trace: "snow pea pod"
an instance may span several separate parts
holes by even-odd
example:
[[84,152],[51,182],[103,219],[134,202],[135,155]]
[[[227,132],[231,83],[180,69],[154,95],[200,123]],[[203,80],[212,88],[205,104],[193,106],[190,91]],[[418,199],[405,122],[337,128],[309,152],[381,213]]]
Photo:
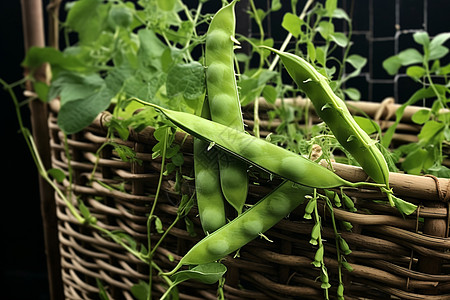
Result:
[[[226,224],[225,200],[222,193],[219,175],[219,167],[217,159],[219,153],[218,149],[208,149],[210,143],[198,138],[194,138],[193,144],[194,164],[196,195],[197,203],[201,225],[205,233],[210,233]],[[208,101],[205,99],[201,117],[209,119],[209,108]]]
[[306,94],[313,104],[318,115],[329,127],[340,144],[353,156],[363,169],[375,182],[385,184],[389,189],[389,170],[383,155],[377,146],[375,141],[370,138],[365,131],[361,129],[352,116],[349,111],[343,100],[338,97],[332,90],[326,78],[321,74],[309,63],[300,57],[290,53],[282,52],[272,48],[263,47],[274,52],[280,57],[287,71],[296,83]]
[[210,147],[216,146],[272,174],[274,174],[302,185],[318,188],[330,188],[344,186],[356,187],[364,185],[382,186],[365,182],[350,182],[340,177],[330,170],[304,157],[264,140],[251,135],[189,113],[175,111],[163,108],[151,103],[139,100],[142,103],[151,106],[160,111],[173,123],[180,128],[194,136],[210,142]]
[[174,273],[183,265],[197,265],[212,262],[223,258],[227,255],[239,249],[272,227],[299,205],[305,201],[305,196],[312,195],[313,189],[305,186],[297,185],[289,181],[284,181],[274,190],[250,208],[224,226],[204,238],[191,248],[183,257],[174,269],[166,275],[170,275]]
[[[234,68],[235,24],[235,13],[234,9],[237,1],[235,0],[229,4],[221,8],[213,17],[206,33],[205,58],[206,72],[207,94],[210,108],[211,120],[233,128],[237,130],[244,131],[244,126],[238,93]],[[240,213],[245,202],[248,190],[248,184],[247,165],[229,154],[219,155],[219,167],[222,192],[227,201]]]

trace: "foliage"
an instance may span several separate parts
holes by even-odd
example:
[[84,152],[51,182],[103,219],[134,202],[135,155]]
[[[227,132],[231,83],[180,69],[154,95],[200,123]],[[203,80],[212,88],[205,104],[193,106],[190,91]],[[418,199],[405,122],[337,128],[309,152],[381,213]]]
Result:
[[448,54],[449,50],[444,44],[450,39],[450,33],[442,33],[430,38],[427,32],[420,31],[413,34],[414,41],[420,46],[422,51],[412,48],[404,50],[397,54],[386,59],[383,63],[384,69],[391,75],[397,74],[402,68],[406,68],[406,74],[413,80],[421,84],[422,88],[416,91],[396,112],[396,122],[386,132],[383,136],[381,142],[386,148],[390,145],[397,126],[402,118],[405,108],[425,99],[432,100],[431,109],[424,108],[416,112],[412,117],[412,121],[422,127],[418,137],[418,142],[403,145],[394,151],[397,162],[401,162],[401,169],[408,173],[417,175],[426,173],[449,178],[450,174],[450,169],[442,164],[444,159],[443,148],[448,145],[450,138],[450,130],[449,125],[450,118],[449,107],[450,81],[448,77],[450,73],[450,64],[441,66],[440,60]]

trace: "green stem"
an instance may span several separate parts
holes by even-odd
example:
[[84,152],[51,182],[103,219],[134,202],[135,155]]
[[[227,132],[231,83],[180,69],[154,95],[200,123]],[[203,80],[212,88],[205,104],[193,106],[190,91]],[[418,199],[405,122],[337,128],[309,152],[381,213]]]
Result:
[[331,217],[334,233],[336,238],[335,239],[336,249],[338,264],[338,279],[340,284],[342,284],[342,256],[340,252],[340,246],[339,241],[340,235],[338,232],[336,224],[334,212],[331,201],[326,196],[326,203],[331,215]]
[[147,220],[147,235],[148,249],[149,253],[147,257],[150,266],[149,275],[149,289],[148,300],[152,299],[151,298],[152,281],[153,265],[151,262],[153,261],[152,256],[154,252],[151,247],[151,225],[154,213],[159,196],[161,188],[164,171],[166,154],[168,138],[170,128],[168,126],[166,129],[166,133],[164,136],[164,144],[162,148],[162,157],[161,168],[157,188],[152,207]]
[[[317,189],[314,189],[314,193],[313,196],[315,200],[314,213],[315,223],[320,222],[320,218],[318,210],[318,205],[317,201],[318,197],[317,193]],[[318,244],[318,248],[323,247],[323,242],[321,236],[321,232],[320,232],[317,240]],[[325,299],[329,300],[328,293],[328,289],[326,288],[324,292],[325,292]],[[321,267],[324,266],[324,262],[322,258],[321,265]]]

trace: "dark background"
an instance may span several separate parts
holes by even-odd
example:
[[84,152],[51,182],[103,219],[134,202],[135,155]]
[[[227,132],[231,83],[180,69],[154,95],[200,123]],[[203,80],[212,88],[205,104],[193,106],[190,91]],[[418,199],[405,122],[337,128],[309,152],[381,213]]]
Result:
[[[46,258],[43,240],[43,233],[40,209],[37,173],[28,150],[20,133],[13,104],[8,94],[2,89],[0,93],[4,114],[2,118],[2,173],[5,180],[2,180],[3,192],[1,204],[1,237],[2,243],[1,270],[1,297],[6,300],[23,299],[49,299],[48,284],[46,269]],[[339,7],[345,8],[353,19],[354,39],[355,44],[351,52],[368,58],[369,62],[360,77],[352,81],[351,85],[357,87],[362,93],[362,99],[378,102],[389,96],[395,96],[397,102],[404,102],[417,87],[412,81],[401,74],[395,78],[388,76],[381,66],[383,60],[403,49],[414,46],[412,35],[417,30],[427,30],[431,36],[441,32],[450,31],[448,16],[450,9],[450,1],[437,0],[340,0]],[[20,65],[24,55],[20,1],[0,1],[1,63],[0,78],[9,83],[22,79],[23,71]],[[275,47],[279,47],[286,34],[281,28],[281,17],[284,11],[280,11],[267,20],[265,27],[279,40]],[[30,128],[28,107],[24,106],[22,110],[26,127]],[[21,87],[14,89],[22,101]],[[290,1],[281,0],[288,10]],[[299,0],[299,7],[306,1]],[[263,1],[255,1],[259,5]]]

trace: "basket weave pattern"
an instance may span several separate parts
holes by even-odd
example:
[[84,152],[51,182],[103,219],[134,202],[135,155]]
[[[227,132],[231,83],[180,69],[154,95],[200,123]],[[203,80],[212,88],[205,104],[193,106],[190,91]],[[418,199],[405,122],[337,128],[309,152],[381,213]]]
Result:
[[[450,241],[448,234],[450,185],[449,180],[396,174],[392,178],[394,190],[401,198],[419,205],[418,213],[403,218],[394,208],[368,200],[382,199],[382,194],[373,190],[353,190],[348,192],[359,210],[355,213],[335,208],[335,218],[353,223],[352,232],[339,229],[342,236],[348,243],[352,252],[347,258],[354,272],[343,271],[346,299],[391,299],[391,295],[404,299],[450,299]],[[102,227],[127,233],[139,243],[147,244],[147,216],[154,199],[161,165],[161,160],[151,158],[151,150],[155,143],[152,127],[131,135],[128,141],[115,140],[135,150],[142,164],[122,161],[110,146],[102,149],[98,163],[95,153],[106,140],[107,129],[104,125],[109,113],[103,113],[85,130],[68,138],[70,161],[67,157],[63,135],[56,123],[57,113],[53,112],[49,119],[53,166],[73,173],[72,183],[64,182],[60,187],[65,191],[69,189],[86,205]],[[303,218],[303,205],[265,234],[268,239],[257,239],[241,249],[238,257],[229,256],[223,260],[228,269],[225,287],[226,299],[323,299],[323,291],[320,287],[320,282],[315,280],[320,273],[312,264],[315,248],[309,242],[313,223]],[[66,299],[98,299],[97,277],[107,287],[112,299],[133,299],[129,288],[141,280],[148,282],[148,266],[130,254],[120,246],[101,234],[77,223],[61,199],[56,195],[63,280]],[[204,236],[195,206],[188,215],[195,227],[196,236],[190,235],[182,219],[175,225],[158,249],[154,260],[162,269],[171,270],[192,245]],[[165,229],[175,220],[181,196],[175,190],[175,177],[165,176],[155,215],[160,218]],[[338,268],[333,228],[322,202],[323,237],[325,241],[325,263],[330,273],[330,298],[336,294]],[[180,299],[216,299],[217,286],[188,282],[179,286]],[[183,166],[184,175],[193,177],[192,138],[179,134],[175,141],[181,144],[185,162]],[[249,203],[254,203],[277,185],[276,180],[251,183],[249,190]],[[351,180],[365,180],[365,174],[358,168],[338,164],[334,167],[340,176]],[[159,296],[165,291],[164,283],[154,276],[154,293]],[[194,181],[186,181],[182,188],[187,194],[193,191]],[[154,232],[152,242],[156,243],[160,235]],[[93,172],[95,180],[90,183],[89,179]],[[120,187],[112,190],[105,185]]]

